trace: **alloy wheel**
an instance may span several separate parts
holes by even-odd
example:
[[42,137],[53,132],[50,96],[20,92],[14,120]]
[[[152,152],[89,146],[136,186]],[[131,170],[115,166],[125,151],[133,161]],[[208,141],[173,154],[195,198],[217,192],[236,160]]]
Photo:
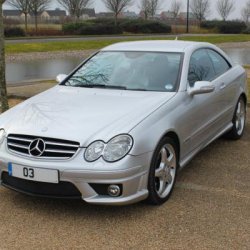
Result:
[[246,114],[244,101],[242,99],[240,100],[239,101],[237,107],[236,113],[236,117],[235,124],[238,135],[241,135],[243,133],[245,122],[245,116]]
[[159,152],[157,164],[155,170],[155,189],[157,193],[160,198],[164,198],[168,196],[172,189],[174,183],[177,167],[176,159],[176,155],[174,147],[170,144],[165,144]]

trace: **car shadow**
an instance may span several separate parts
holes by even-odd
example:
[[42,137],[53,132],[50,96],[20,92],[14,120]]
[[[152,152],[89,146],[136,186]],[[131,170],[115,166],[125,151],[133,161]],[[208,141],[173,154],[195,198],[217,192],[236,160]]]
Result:
[[8,192],[9,200],[12,204],[14,206],[31,213],[35,210],[38,216],[54,215],[58,215],[62,214],[66,217],[74,217],[79,216],[96,218],[104,216],[115,218],[116,217],[128,217],[133,214],[138,210],[138,214],[143,216],[144,212],[156,211],[159,207],[146,204],[145,202],[140,202],[136,204],[121,206],[115,206],[95,205],[89,204],[81,200],[54,199],[46,198],[42,198],[34,197],[12,191],[6,189],[6,192]]

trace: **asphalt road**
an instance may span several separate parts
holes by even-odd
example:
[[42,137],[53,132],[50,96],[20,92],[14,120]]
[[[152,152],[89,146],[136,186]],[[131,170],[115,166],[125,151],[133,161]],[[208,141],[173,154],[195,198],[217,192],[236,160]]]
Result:
[[10,39],[6,39],[6,44],[27,43],[44,43],[48,42],[69,41],[85,41],[100,40],[121,39],[127,39],[132,38],[130,39],[141,38],[145,38],[149,39],[154,37],[161,38],[168,38],[170,37],[175,38],[176,36],[180,37],[191,36],[215,36],[219,34],[182,34],[174,35],[156,34],[152,34],[150,35],[114,35],[106,36],[102,35],[83,36],[79,36],[67,37],[67,36],[47,38],[34,38]]
[[143,203],[124,207],[114,207],[92,206],[80,201],[70,201],[48,200],[28,197],[0,187],[0,249],[119,249],[228,249],[250,249],[250,115],[248,115],[248,121],[246,133],[241,141],[228,141],[220,138],[202,152],[179,174],[176,188],[170,200],[165,204],[159,207],[149,206]]

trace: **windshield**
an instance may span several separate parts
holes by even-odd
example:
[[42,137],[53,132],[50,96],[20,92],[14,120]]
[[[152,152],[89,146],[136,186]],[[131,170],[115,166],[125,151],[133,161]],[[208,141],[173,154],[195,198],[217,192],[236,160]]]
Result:
[[167,92],[175,92],[178,86],[178,79],[182,57],[182,53],[167,53],[145,52],[99,52],[85,63],[64,83],[66,86],[100,88],[112,88],[132,90],[156,91]]

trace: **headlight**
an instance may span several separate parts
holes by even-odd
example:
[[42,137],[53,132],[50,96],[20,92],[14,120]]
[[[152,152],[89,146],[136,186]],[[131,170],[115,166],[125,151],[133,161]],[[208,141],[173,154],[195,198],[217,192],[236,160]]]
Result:
[[133,139],[128,135],[119,135],[109,141],[106,146],[104,150],[103,157],[105,161],[112,162],[120,160],[122,158],[129,153],[129,152],[132,147],[133,143]]
[[4,129],[0,129],[0,145],[3,141],[5,136],[5,132]]
[[90,162],[92,162],[96,160],[102,156],[105,145],[105,143],[101,141],[96,141],[89,145],[90,146],[86,149],[85,154],[85,159]]
[[101,141],[96,141],[89,145],[85,152],[85,158],[88,162],[92,162],[98,159],[102,156],[105,161],[109,162],[113,162],[117,161],[121,159],[128,154],[131,149],[133,145],[133,140],[131,136],[127,135],[119,135],[110,140],[107,144]]

